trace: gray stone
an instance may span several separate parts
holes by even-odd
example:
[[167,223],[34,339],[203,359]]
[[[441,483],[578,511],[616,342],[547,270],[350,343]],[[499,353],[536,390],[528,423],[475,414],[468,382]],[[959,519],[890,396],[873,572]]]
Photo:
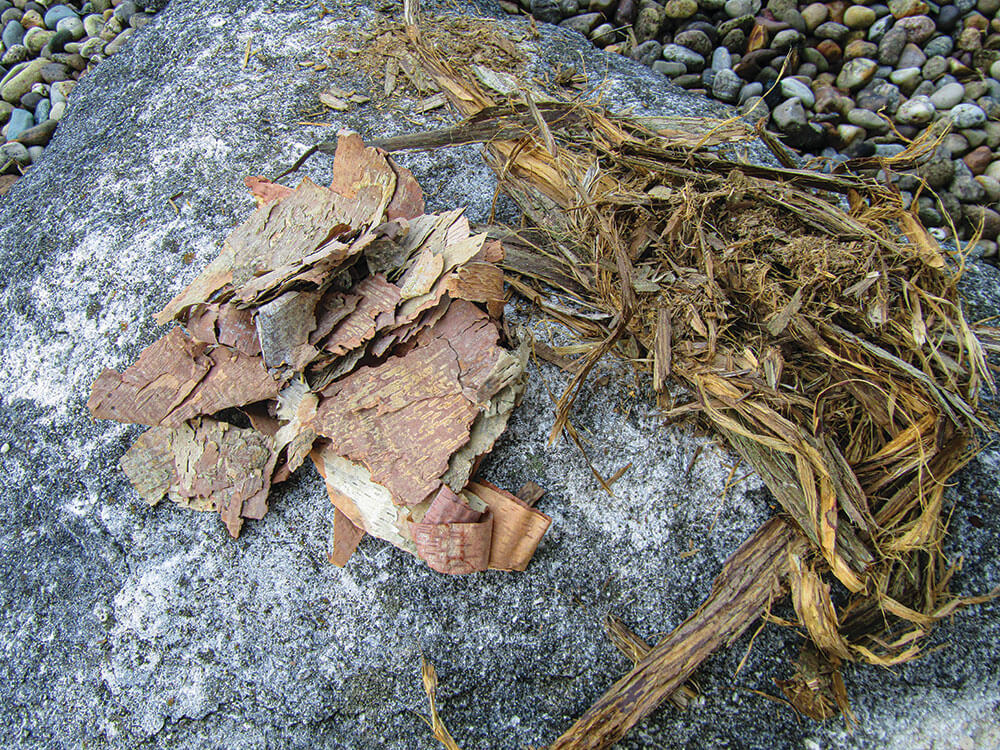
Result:
[[640,43],[649,39],[659,38],[664,26],[666,19],[662,6],[653,3],[644,6],[640,8],[634,27],[635,36]]
[[878,65],[873,61],[865,58],[857,58],[848,61],[844,64],[836,80],[837,86],[840,88],[854,90],[863,86],[869,82],[875,74]]
[[867,35],[867,40],[878,44],[893,26],[896,21],[890,14],[876,21],[869,29]]
[[783,95],[787,98],[797,98],[805,108],[812,108],[815,102],[815,96],[809,86],[796,78],[786,78],[781,81],[781,90]]
[[660,59],[652,63],[653,70],[666,76],[673,78],[686,74],[687,70],[685,64],[678,62],[670,62]]
[[937,149],[932,157],[918,168],[918,173],[932,189],[938,189],[944,187],[950,183],[954,176],[954,165],[950,155],[947,150]]
[[665,61],[680,62],[686,66],[688,70],[697,71],[701,70],[705,65],[705,59],[699,54],[685,47],[675,44],[665,44],[662,49],[661,56]]
[[896,65],[898,69],[913,67],[921,68],[927,60],[926,54],[914,43],[910,42],[905,45]]
[[11,66],[21,62],[27,61],[32,56],[29,50],[24,45],[16,44],[5,51],[0,59],[0,63],[4,65]]
[[888,131],[889,127],[889,123],[876,113],[867,109],[859,108],[855,108],[850,110],[847,114],[847,119],[849,123],[863,128],[867,131],[874,133],[880,133]]
[[888,79],[905,93],[913,92],[922,81],[922,76],[920,68],[916,67],[911,67],[907,68],[901,68],[892,72]]
[[[215,255],[228,232],[254,209],[242,179],[248,174],[276,174],[337,127],[356,128],[369,139],[440,126],[437,113],[417,116],[406,98],[333,115],[334,128],[304,126],[301,114],[331,82],[368,93],[373,70],[359,68],[351,55],[321,76],[297,68],[302,57],[371,27],[375,14],[368,3],[346,6],[323,0],[336,14],[320,18],[315,4],[292,0],[174,0],[120,52],[82,77],[48,150],[0,203],[4,282],[0,303],[0,448],[2,459],[0,586],[0,714],[7,748],[373,748],[430,750],[438,746],[418,716],[428,711],[420,680],[420,654],[436,665],[440,679],[437,708],[461,747],[501,750],[547,745],[630,666],[601,635],[600,617],[615,611],[648,641],[676,626],[702,602],[726,556],[774,512],[758,478],[751,474],[720,495],[737,459],[685,427],[666,426],[649,398],[630,395],[631,372],[602,364],[607,385],[586,387],[573,414],[598,471],[607,476],[632,461],[610,496],[598,489],[580,452],[567,440],[548,446],[552,407],[545,386],[558,391],[567,379],[547,364],[532,370],[524,402],[482,470],[484,478],[513,489],[529,478],[550,490],[539,504],[554,524],[527,572],[446,579],[389,546],[366,539],[346,569],[325,560],[332,510],[319,477],[308,467],[276,490],[268,516],[229,540],[214,516],[139,502],[116,464],[140,430],[90,419],[84,400],[100,368],[125,365],[160,334],[149,318]],[[806,723],[748,692],[789,676],[800,638],[793,630],[768,626],[755,638],[744,668],[733,677],[751,642],[752,630],[697,670],[701,707],[653,712],[621,747],[845,748],[947,746],[959,731],[984,747],[994,745],[992,706],[998,701],[998,604],[958,611],[927,645],[925,658],[890,671],[853,665],[845,672],[853,708],[864,720],[849,736],[838,722]],[[649,113],[720,119],[732,110],[701,97],[684,95],[655,73],[620,56],[605,55],[577,35],[539,23],[540,40],[526,40],[527,80],[551,71],[549,61],[578,67],[616,106]],[[952,586],[961,596],[984,592],[999,579],[996,470],[1000,449],[988,443],[986,452],[948,482],[949,554],[965,558]],[[463,206],[472,222],[488,219],[496,184],[476,145],[399,155],[426,188],[431,211]],[[998,273],[986,264],[970,264],[963,273],[976,320],[996,314]],[[331,159],[320,155],[306,164],[304,175],[328,184]],[[527,38],[527,22],[496,17],[489,25]],[[240,68],[247,39],[262,58]],[[787,603],[775,604],[775,615],[791,616]],[[427,14],[448,9],[424,0]]]
[[959,83],[955,82],[946,84],[933,93],[930,97],[930,99],[937,109],[945,110],[950,109],[960,103],[964,96],[964,87]]
[[19,143],[5,143],[0,149],[0,156],[5,162],[10,158],[20,165],[25,166],[31,163],[30,155],[27,147]]
[[925,96],[916,96],[902,103],[896,111],[896,121],[902,125],[922,125],[931,121],[934,116],[934,106],[929,98]]
[[601,23],[590,33],[589,37],[594,44],[599,47],[605,47],[615,42],[617,38],[617,33],[615,27],[609,23]]
[[749,99],[753,97],[760,97],[764,91],[763,84],[756,82],[744,84],[741,89],[738,100],[741,105]]
[[31,112],[25,109],[16,108],[11,111],[9,118],[6,133],[7,140],[14,140],[24,131],[30,128],[34,125],[34,118]]
[[712,54],[711,67],[717,70],[732,69],[732,56],[726,48],[720,47],[721,48],[716,48]]
[[24,94],[30,90],[32,85],[41,81],[41,69],[48,61],[44,59],[36,59],[26,63],[18,73],[7,80],[0,89],[0,96],[6,101],[16,104]]
[[878,44],[878,62],[883,65],[895,65],[901,56],[903,49],[907,43],[907,33],[901,28],[897,26],[891,29],[881,40]]
[[713,54],[713,45],[711,40],[705,32],[698,29],[689,29],[675,34],[674,42],[693,50],[706,58]]
[[850,29],[842,24],[830,21],[826,21],[814,30],[814,35],[821,39],[830,39],[839,43],[845,38],[850,31]]
[[4,27],[0,38],[5,48],[9,48],[15,45],[21,44],[25,31],[24,27],[17,21],[9,21]]
[[829,10],[824,3],[815,2],[806,6],[802,11],[802,16],[808,32],[813,32],[818,26],[826,21],[829,15]]
[[936,56],[946,57],[950,55],[954,48],[954,43],[950,36],[939,36],[926,43],[923,48],[924,52],[929,58]]
[[938,79],[946,73],[948,69],[948,64],[946,59],[938,54],[929,58],[922,68],[922,73],[925,79],[933,81]]
[[27,148],[29,159],[31,164],[36,164],[43,157],[45,150],[43,146],[31,146]]
[[[600,13],[594,12],[570,17],[558,23],[560,27],[571,29],[587,37],[598,24],[603,22],[604,16]],[[121,33],[123,34],[130,33],[134,30],[128,29]],[[109,50],[108,54],[112,54]]]
[[771,48],[778,50],[784,50],[790,48],[799,44],[803,41],[804,37],[802,33],[794,29],[785,29],[776,33],[771,42]]
[[[103,29],[104,23],[103,16],[96,14],[91,14],[84,17],[83,22],[84,22],[85,32],[87,36],[95,37],[99,35]],[[533,12],[539,20],[545,20],[538,16]],[[551,0],[541,0],[548,3]]]
[[761,119],[766,119],[770,116],[770,111],[766,102],[762,96],[750,96],[739,106],[739,112],[755,123]]
[[739,94],[744,82],[735,72],[727,68],[717,71],[712,87],[712,93],[717,98],[725,102],[733,103],[737,101]]
[[539,20],[548,23],[558,23],[562,20],[564,16],[562,3],[557,0],[531,0],[530,7],[532,15]]
[[731,18],[739,18],[745,16],[753,16],[760,10],[761,6],[760,0],[727,0],[724,6],[726,14]]
[[937,227],[943,224],[944,220],[936,205],[936,201],[931,196],[921,196],[917,199],[918,211],[918,217],[923,224],[928,227]]
[[971,103],[963,103],[955,106],[947,113],[949,117],[957,129],[963,129],[976,127],[982,125],[986,120],[986,113],[978,106]]
[[70,7],[65,5],[58,4],[51,5],[44,15],[44,21],[46,29],[55,30],[58,24],[61,20],[71,18],[78,19],[78,15],[76,11]]
[[985,189],[976,181],[974,176],[962,160],[957,159],[953,161],[954,169],[954,175],[948,191],[963,203],[980,203],[985,196]]
[[648,40],[636,46],[631,54],[634,59],[648,66],[650,66],[661,57],[663,46],[660,42],[653,40]]
[[876,15],[874,11],[862,5],[853,5],[848,8],[844,14],[844,24],[852,29],[868,29],[876,20]]

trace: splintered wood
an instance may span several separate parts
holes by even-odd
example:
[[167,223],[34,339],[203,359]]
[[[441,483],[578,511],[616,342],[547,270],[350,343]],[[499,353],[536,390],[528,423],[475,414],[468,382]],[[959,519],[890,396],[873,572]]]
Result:
[[264,518],[269,490],[310,457],[324,478],[335,509],[331,562],[343,566],[367,532],[422,558],[432,569],[449,574],[525,569],[551,520],[528,503],[487,483],[469,481],[480,458],[491,450],[523,392],[527,347],[507,348],[499,325],[504,299],[500,244],[472,234],[461,210],[425,215],[422,192],[412,174],[350,132],[338,138],[332,186],[323,188],[306,179],[294,190],[254,176],[245,181],[258,202],[257,210],[228,236],[218,257],[156,316],[157,323],[181,322],[139,355],[138,361],[122,373],[107,369],[95,380],[88,405],[94,417],[150,426],[119,462],[140,496],[153,505],[166,497],[187,508],[217,512],[234,538],[245,520]]

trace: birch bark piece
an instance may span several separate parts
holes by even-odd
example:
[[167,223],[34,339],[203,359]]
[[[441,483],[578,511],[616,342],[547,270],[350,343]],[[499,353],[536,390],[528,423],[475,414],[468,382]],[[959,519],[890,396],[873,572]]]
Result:
[[166,496],[182,506],[204,511],[218,511],[233,538],[238,537],[243,517],[261,518],[267,510],[266,499],[276,456],[271,439],[256,431],[205,418],[175,428],[155,427],[144,433],[121,459],[121,467],[141,496],[153,506]]
[[476,496],[488,506],[494,518],[489,561],[489,568],[511,571],[524,571],[534,554],[541,540],[551,523],[552,519],[511,494],[485,481],[470,482],[466,490]]
[[183,402],[208,373],[213,363],[205,354],[206,345],[193,342],[181,329],[175,328],[143,351],[136,363],[121,373],[108,369],[104,370],[95,381],[87,405],[94,417],[153,426],[161,423]]

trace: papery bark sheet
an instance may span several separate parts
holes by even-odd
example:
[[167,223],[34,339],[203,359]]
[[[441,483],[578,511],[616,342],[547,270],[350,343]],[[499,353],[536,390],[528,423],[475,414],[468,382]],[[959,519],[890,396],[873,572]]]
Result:
[[338,139],[332,184],[325,188],[305,179],[294,189],[257,177],[245,178],[258,206],[225,240],[217,258],[155,317],[159,324],[181,323],[146,349],[124,373],[106,369],[95,381],[88,404],[95,417],[151,426],[122,459],[122,467],[141,496],[154,505],[165,496],[189,508],[217,512],[235,538],[245,518],[263,518],[271,484],[285,480],[309,455],[324,478],[334,508],[332,563],[344,566],[366,532],[423,558],[434,570],[454,574],[499,569],[523,571],[550,520],[515,497],[487,484],[468,484],[474,467],[501,434],[523,390],[527,346],[509,350],[500,333],[504,296],[500,244],[473,234],[461,210],[426,216],[422,194],[412,174],[350,132]]

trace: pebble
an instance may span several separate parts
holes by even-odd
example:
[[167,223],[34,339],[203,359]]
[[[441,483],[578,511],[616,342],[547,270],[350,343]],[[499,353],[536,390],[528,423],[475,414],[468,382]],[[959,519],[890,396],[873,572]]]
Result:
[[906,125],[916,125],[928,123],[933,118],[935,111],[935,107],[929,98],[924,96],[919,96],[912,98],[900,105],[895,115],[896,122]]
[[900,68],[892,72],[889,77],[890,81],[900,87],[903,92],[910,93],[922,82],[921,68],[917,67]]
[[901,27],[895,26],[884,36],[878,44],[878,62],[883,65],[895,65],[902,53],[903,49],[907,43],[907,34]]
[[665,7],[665,13],[668,18],[675,19],[687,19],[694,15],[698,12],[698,3],[694,0],[668,0]]
[[716,70],[720,70],[731,69],[733,65],[732,55],[727,49],[720,47],[715,50],[712,54],[711,67]]
[[22,144],[14,142],[10,142],[3,145],[0,149],[0,154],[6,159],[12,159],[22,166],[26,166],[31,163],[30,156],[27,148]]
[[960,160],[954,160],[955,173],[947,191],[962,203],[979,203],[985,196],[985,191],[981,184],[977,182],[968,167]]
[[663,46],[661,54],[662,58],[669,62],[681,62],[690,70],[701,70],[705,64],[705,58],[696,52],[685,47],[675,44],[667,44]]
[[982,225],[982,237],[988,240],[996,240],[1000,232],[1000,215],[993,209],[977,205],[967,205],[963,207],[963,213],[966,219],[972,227],[974,231]]
[[795,78],[788,78],[782,80],[780,85],[782,94],[787,98],[797,98],[805,108],[812,108],[815,103],[815,98],[814,94],[808,85]]
[[730,103],[736,102],[743,84],[742,79],[732,70],[727,68],[717,71],[712,87],[712,91],[715,96],[721,100]]
[[6,132],[8,140],[14,140],[23,132],[34,126],[34,118],[31,112],[25,109],[15,108],[10,114]]
[[558,26],[573,30],[585,36],[589,35],[596,26],[603,21],[604,17],[601,13],[588,13],[571,17],[559,22]]
[[850,29],[846,26],[835,22],[829,21],[820,25],[814,32],[815,36],[821,39],[828,39],[836,42],[840,42],[850,33]]
[[953,82],[944,85],[929,97],[937,109],[942,110],[947,110],[952,108],[961,102],[965,94],[964,88],[961,83]]
[[829,9],[825,4],[816,2],[806,6],[801,12],[804,23],[808,32],[814,31],[818,26],[826,21],[829,16]]
[[852,29],[866,29],[874,23],[877,17],[875,11],[863,5],[853,5],[844,12],[843,21],[846,26]]
[[945,36],[941,36],[933,39],[926,43],[923,48],[924,52],[929,58],[937,56],[946,57],[951,54],[954,48],[954,44],[950,37]]
[[983,175],[994,157],[989,146],[981,145],[963,157],[962,161],[964,162],[974,176]]
[[954,165],[948,153],[942,153],[941,149],[937,149],[932,157],[925,163],[918,168],[918,173],[932,189],[939,189],[948,185],[954,177]]
[[856,58],[845,63],[836,81],[838,87],[853,90],[861,87],[870,81],[875,74],[878,66],[874,61],[864,58]]
[[979,106],[969,103],[963,103],[955,106],[949,111],[949,116],[955,127],[959,129],[973,128],[983,124],[986,120],[986,114]]
[[52,5],[46,12],[43,18],[44,26],[49,29],[56,29],[59,22],[64,19],[72,18],[78,20],[78,14],[71,8],[65,5]]
[[4,47],[8,49],[21,43],[25,33],[25,28],[17,21],[9,21],[4,27],[0,39],[3,43]]
[[928,58],[922,69],[922,74],[926,80],[935,81],[947,72],[948,68],[948,64],[946,59],[940,55],[936,55]]
[[976,176],[975,180],[985,189],[987,199],[992,203],[997,203],[1000,199],[1000,181],[997,180],[985,174]]
[[711,56],[715,48],[709,36],[703,31],[696,29],[688,29],[677,34],[674,39],[675,43],[679,44],[695,51],[705,57]]
[[897,19],[901,19],[912,16],[925,14],[929,9],[927,3],[922,0],[889,0],[888,7],[891,14]]
[[752,16],[759,12],[761,4],[760,0],[727,0],[724,6],[725,13],[731,18],[736,18],[749,15]]

